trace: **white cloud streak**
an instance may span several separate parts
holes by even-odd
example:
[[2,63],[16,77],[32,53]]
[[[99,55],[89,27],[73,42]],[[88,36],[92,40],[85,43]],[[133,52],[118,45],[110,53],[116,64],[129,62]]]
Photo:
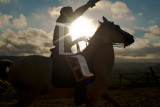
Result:
[[0,15],[0,28],[6,27],[7,26],[11,24],[10,21],[11,18],[12,20],[13,16],[9,15]]
[[143,16],[143,13],[140,12],[139,14],[138,12],[138,16]]
[[160,40],[160,27],[157,25],[156,25],[146,28],[147,33],[143,36],[150,39],[158,39],[159,38]]
[[0,55],[12,55],[10,56],[19,55],[19,56],[26,55],[30,55],[34,54],[47,55],[47,57],[50,53],[49,49],[52,47],[52,33],[54,32],[48,33],[41,29],[29,28],[30,29],[18,31],[17,33],[9,29],[3,32],[0,36],[1,36],[0,43]]
[[124,2],[117,1],[117,2],[111,4],[111,10],[113,19],[125,19],[123,18],[127,17],[127,19],[132,21],[132,20],[136,19],[132,16],[128,16],[130,12],[129,8],[127,6]]
[[152,42],[148,39],[144,38],[135,38],[135,43],[129,47],[125,48],[126,49],[120,48],[115,48],[115,52],[116,58],[117,60],[130,61],[134,61],[145,62],[143,61],[150,62],[154,62],[159,60],[160,58],[160,47],[159,43],[150,43]]
[[50,7],[48,8],[48,12],[52,18],[56,18],[60,15],[60,11],[62,7],[63,6],[60,6],[56,7]]
[[19,18],[14,19],[13,21],[13,25],[14,27],[19,29],[22,28],[26,27],[27,25],[26,17],[22,14],[20,14]]

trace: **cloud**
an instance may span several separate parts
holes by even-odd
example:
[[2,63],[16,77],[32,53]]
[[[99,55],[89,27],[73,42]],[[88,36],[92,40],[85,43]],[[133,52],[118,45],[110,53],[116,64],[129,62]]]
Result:
[[18,28],[16,29],[25,28],[27,26],[27,22],[26,19],[27,21],[26,17],[22,14],[20,14],[19,18],[15,18],[11,15],[5,15],[7,14],[3,15],[5,14],[0,14],[0,29],[11,28]]
[[56,18],[60,15],[60,11],[62,7],[63,6],[59,6],[57,7],[50,7],[48,8],[48,12],[51,17],[55,19]]
[[48,33],[41,29],[29,28],[27,30],[23,30],[21,31],[15,32],[9,29],[8,29],[1,34],[0,47],[0,55],[4,55],[19,56],[30,55],[34,54],[47,55],[47,57],[50,53],[49,49],[52,47],[52,33],[54,32]]
[[160,27],[157,25],[156,25],[146,28],[146,31],[149,32],[145,34],[144,37],[151,39],[156,39],[160,38]]
[[135,41],[135,43],[131,45],[131,46],[124,49],[122,48],[115,48],[115,53],[117,60],[130,61],[139,61],[141,62],[146,61],[150,62],[148,61],[158,61],[159,58],[160,60],[160,46],[159,44],[155,44],[151,43],[152,42],[148,39],[140,38],[136,38]]
[[123,2],[118,1],[114,3],[112,3],[111,10],[113,19],[122,19],[126,18],[127,20],[131,20],[131,21],[136,19],[134,18],[136,17],[132,16],[129,15],[131,11],[129,9],[125,3]]
[[94,19],[92,18],[99,20],[103,19],[102,18],[102,16],[106,16],[107,19],[112,20],[123,23],[129,21],[127,22],[131,22],[135,20],[135,18],[132,13],[130,9],[128,7],[124,2],[118,1],[114,3],[110,1],[101,1],[97,3],[95,7],[91,8],[87,11],[85,15],[87,16],[91,19]]
[[38,13],[32,13],[32,17],[38,20],[42,18],[41,17]]
[[139,14],[138,12],[138,16],[143,16],[143,13],[140,12]]
[[150,25],[156,25],[158,23],[154,20],[151,20],[147,23]]
[[22,14],[20,14],[19,18],[15,18],[13,21],[13,25],[14,27],[19,29],[22,28],[26,27],[27,25],[26,17]]
[[149,39],[139,38],[135,38],[135,41],[133,45],[132,44],[130,48],[135,49],[140,49],[150,47],[152,47],[152,44],[150,40]]
[[12,19],[14,17],[10,15],[1,15],[0,13],[0,28],[6,27],[6,26],[10,25],[10,19]]
[[80,6],[85,5],[83,4],[87,3],[87,0],[58,0],[62,6],[70,6],[74,8],[72,9],[75,9]]
[[123,30],[133,35],[134,33],[135,35],[135,31],[131,29],[127,28],[122,28]]
[[158,42],[153,45],[155,46],[160,46],[160,39]]
[[160,56],[149,55],[139,56],[141,57],[136,56],[138,57],[132,56],[119,56],[117,55],[115,59],[116,62],[159,62],[160,58]]
[[30,27],[35,28],[42,29],[48,32],[54,31],[53,30],[55,25],[56,19],[55,17],[55,19],[51,17],[49,13],[48,14],[48,10],[46,11],[45,9],[45,11],[31,12],[33,13],[29,16],[27,16],[27,26]]
[[0,3],[4,3],[5,4],[10,3],[11,0],[0,0]]

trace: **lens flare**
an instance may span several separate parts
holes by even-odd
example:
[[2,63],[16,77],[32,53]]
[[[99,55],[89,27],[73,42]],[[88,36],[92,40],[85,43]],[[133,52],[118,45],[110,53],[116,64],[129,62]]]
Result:
[[72,40],[74,40],[82,36],[90,37],[93,36],[94,32],[95,34],[96,28],[93,24],[92,21],[84,17],[80,17],[77,19],[71,24],[70,29],[70,35],[72,36]]

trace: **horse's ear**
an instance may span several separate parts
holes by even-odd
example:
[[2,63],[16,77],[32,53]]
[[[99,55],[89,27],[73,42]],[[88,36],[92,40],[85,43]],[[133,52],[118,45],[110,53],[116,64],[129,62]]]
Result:
[[108,22],[108,21],[103,15],[103,20],[104,22]]
[[98,20],[99,23],[102,24],[102,22]]

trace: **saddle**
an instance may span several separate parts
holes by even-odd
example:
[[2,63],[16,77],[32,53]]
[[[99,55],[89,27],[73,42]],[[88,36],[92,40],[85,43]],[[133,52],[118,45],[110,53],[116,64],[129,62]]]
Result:
[[80,68],[78,60],[76,58],[63,55],[53,55],[55,54],[51,55],[52,61],[53,59],[52,70],[52,83],[55,87],[62,88],[75,88],[79,85],[81,84],[82,85],[87,85],[91,84],[94,80],[95,77],[94,76],[90,76],[88,77],[83,75],[81,71],[81,68]]

